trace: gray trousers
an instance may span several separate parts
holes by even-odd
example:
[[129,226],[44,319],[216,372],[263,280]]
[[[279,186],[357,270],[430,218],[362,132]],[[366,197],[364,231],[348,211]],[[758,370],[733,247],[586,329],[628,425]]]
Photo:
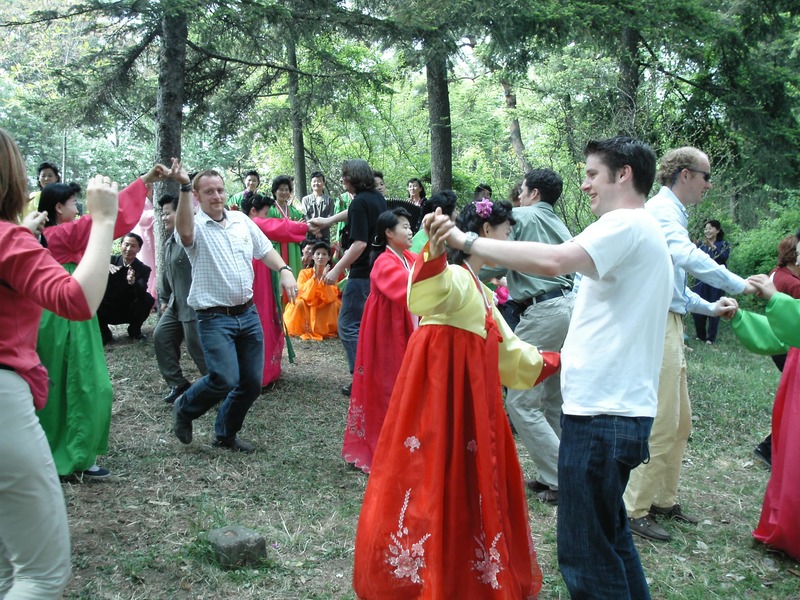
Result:
[[[536,466],[539,473],[538,480],[552,489],[558,489],[558,457],[561,429],[560,423],[562,400],[559,374],[550,377],[536,387],[525,390],[507,390],[506,409],[513,424]],[[561,351],[567,332],[575,298],[571,295],[567,297],[559,297],[529,306],[521,316],[514,333],[522,340],[535,346],[542,351]]]
[[202,375],[208,374],[208,372],[198,332],[196,320],[185,322],[179,321],[173,306],[169,306],[159,319],[153,334],[153,340],[157,363],[163,378],[170,387],[176,387],[189,383],[183,373],[180,365],[181,349],[181,344],[185,339],[188,352]]

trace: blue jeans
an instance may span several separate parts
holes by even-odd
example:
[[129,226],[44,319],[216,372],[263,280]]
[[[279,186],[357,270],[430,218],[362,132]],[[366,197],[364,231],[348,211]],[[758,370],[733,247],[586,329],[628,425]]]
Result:
[[346,353],[350,374],[354,372],[359,331],[365,303],[370,291],[370,279],[348,279],[342,297],[342,301],[338,318],[338,334]]
[[215,424],[215,432],[218,439],[232,440],[241,429],[247,412],[260,394],[264,359],[263,331],[257,311],[254,305],[240,315],[233,316],[197,311],[198,327],[208,373],[193,384],[184,394],[180,406],[180,415],[195,420],[221,401]]
[[627,513],[622,499],[631,470],[649,458],[648,441],[653,419],[646,417],[624,417],[607,415],[579,416],[564,414],[561,419],[562,433],[558,464],[559,500],[557,535],[558,559],[561,572],[573,600],[590,598],[624,600],[650,599],[649,590],[628,524]]

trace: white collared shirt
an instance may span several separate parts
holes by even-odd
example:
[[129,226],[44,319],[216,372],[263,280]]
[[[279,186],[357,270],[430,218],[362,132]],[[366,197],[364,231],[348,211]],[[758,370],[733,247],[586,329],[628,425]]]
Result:
[[191,246],[184,246],[176,229],[174,236],[179,245],[185,249],[192,266],[192,282],[187,303],[196,311],[218,306],[238,306],[252,299],[254,274],[252,259],[261,259],[273,249],[270,241],[246,215],[237,211],[224,211],[228,223],[217,223],[200,209],[194,217],[194,240]]
[[711,286],[722,289],[731,294],[740,294],[744,291],[746,284],[745,280],[716,262],[692,242],[687,230],[688,218],[686,208],[669,188],[665,186],[645,204],[646,210],[655,217],[666,239],[674,267],[674,284],[670,311],[682,314],[689,312],[714,316],[713,308],[714,304],[703,299],[687,287],[687,272]]

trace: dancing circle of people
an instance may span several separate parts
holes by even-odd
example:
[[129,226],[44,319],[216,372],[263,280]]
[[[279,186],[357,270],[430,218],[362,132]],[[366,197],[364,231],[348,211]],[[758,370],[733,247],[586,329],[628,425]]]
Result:
[[[648,144],[622,136],[587,143],[582,189],[597,220],[574,236],[553,209],[562,195],[563,179],[551,169],[532,169],[512,191],[512,202],[493,199],[491,186],[481,183],[460,210],[455,192],[442,189],[428,196],[419,177],[407,181],[408,199],[388,198],[383,174],[359,158],[342,162],[342,195],[332,197],[321,171],[311,173],[311,193],[293,203],[294,178],[278,175],[264,194],[257,170],[243,174],[244,190],[228,199],[222,174],[209,168],[190,175],[180,160],[155,165],[123,189],[99,174],[87,184],[85,208],[79,204],[80,185],[62,183],[57,164],[41,163],[37,175],[39,190],[28,196],[24,161],[12,137],[0,128],[0,321],[0,398],[4,413],[0,508],[0,597],[58,599],[67,585],[71,567],[67,516],[59,477],[100,480],[112,475],[96,461],[108,451],[113,392],[103,347],[115,341],[111,325],[126,325],[131,340],[147,339],[142,327],[154,310],[159,316],[151,340],[172,411],[172,431],[180,444],[192,444],[194,420],[216,407],[212,447],[251,454],[257,447],[239,435],[262,387],[279,379],[284,350],[293,361],[292,336],[308,342],[339,337],[352,381],[341,390],[350,399],[341,458],[369,475],[355,538],[353,586],[358,598],[536,598],[543,582],[529,526],[528,497],[556,506],[558,567],[572,598],[650,598],[650,591],[632,535],[663,542],[671,539],[669,522],[699,523],[678,501],[680,473],[692,422],[684,349],[684,316],[694,315],[698,340],[714,345],[720,317],[730,319],[735,336],[752,352],[771,355],[783,373],[775,399],[772,432],[754,451],[772,469],[754,538],[800,560],[800,489],[790,457],[798,453],[794,377],[800,368],[795,320],[800,312],[799,232],[780,241],[776,270],[744,279],[725,268],[731,249],[718,220],[708,220],[697,244],[689,237],[687,207],[698,204],[712,185],[710,158],[693,146],[669,150],[659,161]],[[765,315],[747,312],[727,295],[757,294],[767,300]],[[525,481],[511,425],[536,466],[537,478]],[[179,364],[183,342],[201,377],[190,382]],[[163,259],[156,271],[155,216],[163,222]],[[119,254],[109,256],[113,239],[121,239]],[[154,207],[154,187],[166,186]],[[662,187],[647,199],[655,179]]]

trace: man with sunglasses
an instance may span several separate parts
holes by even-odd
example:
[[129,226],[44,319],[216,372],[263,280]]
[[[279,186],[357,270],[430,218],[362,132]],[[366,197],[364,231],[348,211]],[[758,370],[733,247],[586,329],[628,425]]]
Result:
[[656,178],[662,185],[658,193],[646,203],[645,208],[658,222],[666,238],[674,269],[674,284],[668,317],[663,358],[658,386],[658,406],[650,437],[650,461],[633,470],[624,496],[631,532],[652,540],[668,541],[671,535],[656,521],[657,517],[696,524],[698,519],[683,512],[676,500],[681,466],[691,427],[691,408],[688,394],[684,342],[683,317],[690,312],[713,316],[725,316],[737,306],[735,300],[725,297],[714,303],[707,302],[687,287],[687,272],[704,282],[733,294],[754,293],[753,285],[718,264],[692,242],[687,230],[687,207],[700,203],[705,192],[712,188],[710,163],[707,155],[696,148],[682,147],[668,152],[661,160]]

